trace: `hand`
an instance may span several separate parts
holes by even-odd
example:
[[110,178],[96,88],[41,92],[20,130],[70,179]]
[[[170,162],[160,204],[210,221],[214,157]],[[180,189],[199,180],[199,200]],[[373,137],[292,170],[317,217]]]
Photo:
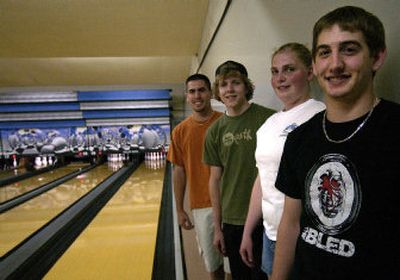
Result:
[[226,256],[226,252],[224,239],[223,234],[220,228],[219,229],[215,228],[214,233],[214,239],[213,243],[214,245],[220,253],[224,256]]
[[177,213],[178,215],[178,222],[180,226],[186,230],[189,230],[194,228],[194,227],[189,217],[185,211],[182,211]]
[[253,253],[253,244],[251,236],[245,235],[243,235],[241,244],[240,249],[239,251],[242,259],[245,264],[250,267],[254,267],[255,266],[254,262]]

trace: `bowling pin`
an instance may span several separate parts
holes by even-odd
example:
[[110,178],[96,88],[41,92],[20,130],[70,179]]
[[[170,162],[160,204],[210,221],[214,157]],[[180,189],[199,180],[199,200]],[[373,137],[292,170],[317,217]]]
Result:
[[49,156],[48,159],[48,163],[49,165],[53,165],[53,161],[51,156]]
[[16,155],[13,155],[13,166],[15,169],[18,165],[16,158]]
[[42,166],[47,166],[47,158],[48,157],[44,156],[42,158]]
[[38,155],[35,159],[35,165],[36,167],[40,167],[42,163],[40,155],[39,157]]

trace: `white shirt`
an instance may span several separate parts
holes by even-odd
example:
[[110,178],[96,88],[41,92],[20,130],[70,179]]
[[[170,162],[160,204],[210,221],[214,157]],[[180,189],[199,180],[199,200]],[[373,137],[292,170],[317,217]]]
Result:
[[260,178],[262,193],[262,207],[265,232],[270,240],[276,240],[277,231],[283,211],[284,199],[284,194],[275,188],[275,183],[285,142],[288,134],[297,127],[308,120],[317,113],[325,109],[324,103],[310,99],[305,102],[287,111],[281,111],[276,113],[267,119],[265,123],[261,126],[257,132],[257,145],[255,153],[256,161]]

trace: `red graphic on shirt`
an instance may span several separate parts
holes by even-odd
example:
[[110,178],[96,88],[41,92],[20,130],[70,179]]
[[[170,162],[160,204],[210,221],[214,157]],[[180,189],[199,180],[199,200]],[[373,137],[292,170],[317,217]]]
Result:
[[337,172],[337,174],[333,174],[333,172],[328,169],[325,173],[320,176],[320,186],[318,187],[319,195],[318,195],[320,203],[321,209],[325,216],[331,218],[335,217],[342,209],[345,187],[341,172]]

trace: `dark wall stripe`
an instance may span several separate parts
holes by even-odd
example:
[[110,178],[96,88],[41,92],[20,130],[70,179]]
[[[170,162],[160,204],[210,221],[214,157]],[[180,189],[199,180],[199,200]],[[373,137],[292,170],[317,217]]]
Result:
[[78,101],[95,101],[118,100],[157,100],[170,99],[170,90],[132,90],[128,91],[98,91],[82,92],[78,92]]
[[169,109],[148,109],[144,110],[140,109],[142,110],[113,110],[91,111],[83,111],[83,117],[86,119],[112,118],[126,118],[133,117],[131,118],[152,117],[169,117],[170,112]]
[[[86,126],[119,126],[140,125],[169,125],[170,123],[169,117],[161,117],[153,118],[155,117],[151,118],[129,118],[107,119],[87,119],[86,122]],[[169,135],[169,130],[167,131],[165,130],[166,128],[164,129]]]
[[41,112],[64,111],[79,111],[80,107],[79,103],[75,102],[73,103],[47,103],[25,104],[4,104],[0,105],[0,112],[2,113],[19,112]]
[[31,120],[40,121],[44,121],[65,120],[69,120],[76,119],[74,120],[82,119],[82,111],[60,111],[58,112],[39,112],[17,113],[0,113],[0,121],[3,122],[11,121],[9,122],[26,121],[33,121]]
[[67,120],[65,121],[38,121],[16,122],[0,122],[0,129],[12,129],[31,128],[52,128],[73,127],[84,127],[85,125],[85,121],[83,120]]

